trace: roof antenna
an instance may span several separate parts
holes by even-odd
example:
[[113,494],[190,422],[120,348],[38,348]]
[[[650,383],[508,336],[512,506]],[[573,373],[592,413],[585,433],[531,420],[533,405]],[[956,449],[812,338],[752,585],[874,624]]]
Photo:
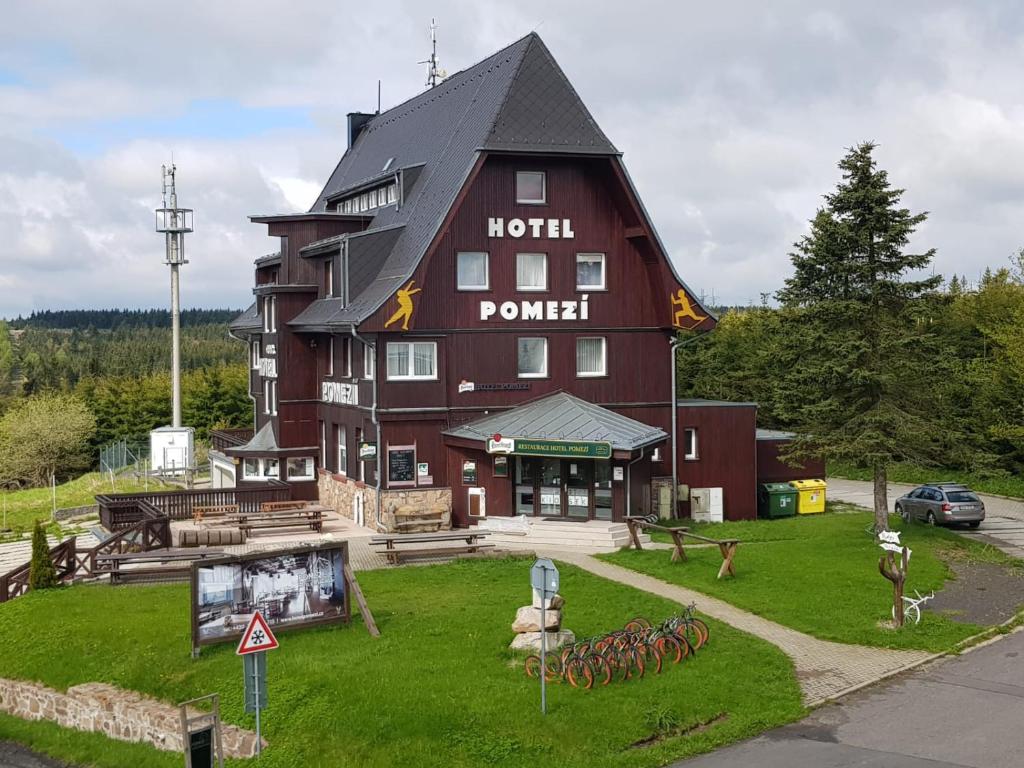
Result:
[[426,85],[432,88],[436,86],[439,81],[443,81],[447,76],[447,72],[438,67],[438,60],[436,51],[437,47],[436,33],[437,25],[432,17],[430,29],[432,45],[432,52],[429,59],[418,63],[428,65],[428,73]]
[[382,80],[378,79],[378,86],[377,113],[379,116],[381,109],[381,81]]

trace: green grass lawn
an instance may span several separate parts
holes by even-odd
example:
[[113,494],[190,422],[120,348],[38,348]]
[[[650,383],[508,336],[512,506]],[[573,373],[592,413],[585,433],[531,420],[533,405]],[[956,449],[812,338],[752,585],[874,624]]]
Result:
[[[371,639],[357,618],[351,627],[323,628],[280,634],[281,647],[268,657],[269,708],[263,719],[269,746],[260,766],[526,766],[656,766],[733,741],[798,718],[804,710],[790,661],[776,647],[711,621],[712,642],[696,659],[639,680],[590,691],[550,686],[548,716],[539,714],[539,684],[523,675],[521,658],[507,651],[515,609],[529,600],[529,559],[505,559],[365,572],[359,578],[384,636]],[[0,606],[0,676],[41,681],[58,689],[89,681],[109,682],[174,702],[210,692],[220,692],[225,721],[252,727],[253,718],[242,711],[241,661],[230,644],[205,648],[199,660],[190,660],[187,586],[142,587],[82,586],[28,595]],[[582,637],[619,627],[636,614],[660,618],[678,611],[672,603],[561,564],[566,626]],[[181,756],[0,715],[0,739],[15,739],[79,765],[179,767]],[[721,717],[714,725],[639,748],[629,746],[663,729],[688,728]]]
[[[887,478],[889,482],[903,483],[916,485],[944,480],[951,480],[964,483],[975,491],[1024,499],[1024,476],[1007,474],[980,474],[959,470],[926,468],[908,464],[894,464],[887,469]],[[828,475],[832,477],[869,481],[873,479],[873,471],[869,468],[861,468],[852,464],[829,462],[827,469]]]
[[[113,487],[108,475],[92,472],[56,487],[56,505],[58,509],[94,504],[94,495],[115,492],[130,492],[143,490],[145,482],[132,478],[116,478]],[[53,505],[51,488],[36,488],[9,492],[0,492],[0,510],[6,505],[6,526],[16,531],[30,530],[37,518],[47,523],[51,518]],[[149,490],[160,490],[164,487],[150,479]]]
[[[796,517],[770,520],[691,525],[692,531],[715,538],[736,538],[742,540],[735,559],[736,578],[716,579],[721,560],[717,547],[688,549],[689,562],[672,564],[667,550],[626,550],[603,557],[612,562],[714,596],[759,615],[823,639],[885,647],[943,650],[983,629],[926,612],[919,625],[896,631],[880,627],[878,623],[890,618],[892,586],[877,570],[881,551],[865,530],[873,520],[868,512]],[[945,561],[956,557],[1005,563],[1015,562],[996,549],[965,539],[950,531],[921,524],[903,524],[903,542],[912,549],[906,593],[938,591],[952,574]],[[892,517],[892,526],[899,527],[902,521]]]

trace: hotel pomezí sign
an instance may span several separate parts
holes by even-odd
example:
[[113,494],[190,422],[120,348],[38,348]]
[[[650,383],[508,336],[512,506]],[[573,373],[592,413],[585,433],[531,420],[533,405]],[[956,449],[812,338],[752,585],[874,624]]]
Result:
[[505,437],[498,434],[487,440],[487,452],[493,454],[509,454],[544,457],[566,458],[610,459],[612,455],[612,445],[606,441],[570,441]]
[[321,397],[324,402],[345,405],[358,405],[358,386],[354,384],[324,381],[322,385]]

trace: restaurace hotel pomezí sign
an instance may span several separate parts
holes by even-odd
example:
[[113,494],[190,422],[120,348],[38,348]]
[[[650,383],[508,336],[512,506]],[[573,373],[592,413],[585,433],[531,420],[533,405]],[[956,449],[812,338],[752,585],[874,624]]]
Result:
[[[589,319],[588,294],[583,294],[579,300],[506,301],[501,303],[486,300],[480,301],[480,319],[484,321],[499,318],[507,321],[520,320],[563,320],[572,321]],[[517,218],[509,219],[507,223],[503,217],[489,217],[487,227],[489,238],[503,238],[507,236],[516,239],[526,237],[552,239],[574,239],[574,233],[570,219],[554,219],[530,218],[525,220]]]

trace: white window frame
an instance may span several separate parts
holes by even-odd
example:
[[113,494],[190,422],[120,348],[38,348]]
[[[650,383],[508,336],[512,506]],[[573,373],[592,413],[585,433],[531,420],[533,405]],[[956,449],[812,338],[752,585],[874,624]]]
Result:
[[[520,292],[547,292],[550,280],[549,277],[549,261],[547,253],[535,252],[518,252],[516,255],[516,290]],[[543,257],[544,269],[544,281],[542,287],[530,286],[524,286],[519,283],[519,259],[524,256],[539,256]]]
[[[390,381],[415,381],[438,380],[438,370],[437,347],[436,342],[408,341],[406,342],[388,342],[385,364],[386,368],[386,378]],[[430,375],[415,375],[415,345],[430,345],[433,349],[433,363],[434,373]],[[390,368],[390,349],[395,346],[408,346],[408,366],[406,374],[392,375]]]
[[353,345],[351,336],[344,338],[343,342],[345,350],[345,363],[344,378],[353,378],[353,368],[352,364],[353,352]]
[[[540,205],[547,204],[547,196],[546,171],[516,171],[515,176],[515,195],[517,204]],[[519,188],[519,179],[521,175],[540,175],[542,182],[542,195],[540,199],[529,199],[520,197]]]
[[326,352],[327,359],[325,367],[325,377],[333,377],[334,373],[334,358],[335,354],[334,337],[329,335],[327,346],[327,354]]
[[[517,377],[521,379],[539,379],[548,377],[549,363],[549,346],[547,337],[526,336],[528,337],[516,337],[516,344]],[[520,341],[526,339],[538,339],[543,341],[544,357],[544,363],[542,372],[538,373],[523,373],[518,370],[519,364],[518,350]]]
[[[242,476],[243,480],[263,480],[264,478],[262,472],[261,461],[257,458],[243,458],[242,463]],[[255,467],[255,474],[250,473],[249,468],[249,463],[254,461]]]
[[397,184],[393,183],[388,186],[388,195],[387,193],[388,204],[395,204],[397,201]]
[[263,330],[267,333],[276,333],[277,328],[276,323],[276,297],[268,295],[263,297],[263,319],[264,325]]
[[325,297],[334,297],[334,281],[333,274],[334,262],[333,258],[325,259],[325,272],[326,276],[325,293]]
[[684,428],[683,432],[684,436],[684,460],[699,460],[698,437],[698,433],[696,428]]
[[375,368],[376,364],[375,353],[375,346],[363,343],[363,370],[364,378],[372,381],[375,376]]
[[600,257],[601,271],[601,283],[598,285],[588,285],[580,284],[577,277],[576,282],[576,291],[600,291],[607,290],[607,261],[605,253],[592,252],[576,253],[576,262],[577,266],[582,261],[594,261],[593,257]]
[[[576,339],[577,349],[577,359],[576,374],[578,378],[590,378],[607,376],[608,367],[607,363],[608,354],[607,337],[599,336],[581,336]],[[601,370],[598,372],[583,372],[579,371],[578,354],[579,343],[585,340],[599,340],[601,343]]]
[[259,370],[260,366],[259,362],[261,357],[262,350],[261,341],[257,340],[251,343],[251,366],[253,370]]
[[327,469],[326,441],[326,420],[319,420],[320,432],[320,467],[326,469]]
[[264,413],[267,415],[276,416],[278,412],[277,407],[277,381],[272,379],[266,379],[264,382]]
[[[280,460],[273,458],[261,459],[261,468],[264,480],[275,479],[280,479]],[[272,461],[275,465],[275,471],[271,472],[270,469]]]
[[343,423],[337,426],[337,451],[338,473],[348,476],[348,458],[347,427]]
[[[316,480],[315,466],[314,468],[315,461],[313,457],[307,456],[301,457],[289,457],[285,460],[286,470],[286,477],[288,481],[303,482]],[[292,473],[291,462],[300,460],[308,463],[309,473],[297,474]]]
[[[462,291],[483,291],[490,290],[489,253],[481,251],[461,251],[456,253],[456,280],[457,290]],[[462,256],[483,256],[485,268],[484,271],[484,283],[481,285],[476,285],[462,284],[459,271],[460,260]]]

